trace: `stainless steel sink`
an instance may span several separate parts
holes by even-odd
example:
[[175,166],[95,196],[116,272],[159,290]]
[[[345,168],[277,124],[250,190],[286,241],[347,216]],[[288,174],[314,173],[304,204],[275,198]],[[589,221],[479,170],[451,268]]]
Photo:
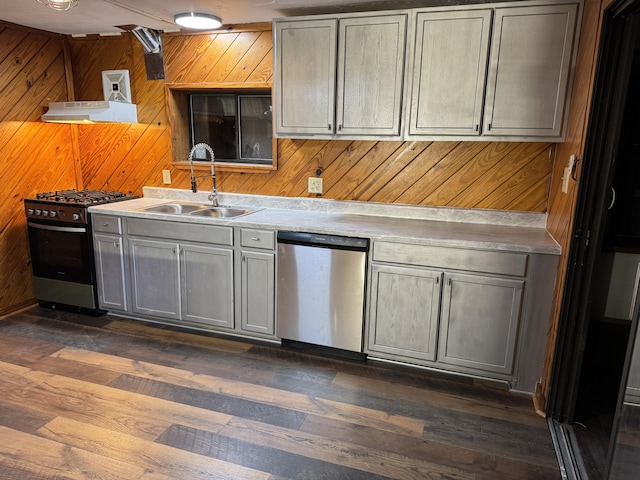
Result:
[[149,207],[141,208],[140,211],[155,213],[172,214],[179,215],[186,214],[203,209],[210,208],[210,205],[196,204],[173,202],[171,203],[162,204]]
[[221,218],[232,218],[248,214],[256,211],[242,208],[224,207],[209,207],[207,208],[198,210],[190,212],[189,215],[192,216],[212,217]]
[[233,218],[255,212],[258,209],[249,209],[242,207],[237,207],[221,206],[215,207],[211,205],[203,204],[198,204],[178,202],[171,202],[163,204],[140,208],[139,211],[154,213],[177,215],[184,215],[219,218]]

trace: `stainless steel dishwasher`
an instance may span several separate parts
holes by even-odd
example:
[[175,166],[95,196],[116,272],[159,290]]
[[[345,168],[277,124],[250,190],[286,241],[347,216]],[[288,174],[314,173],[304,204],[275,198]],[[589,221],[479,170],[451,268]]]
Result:
[[362,353],[363,325],[367,252],[369,245],[369,239],[297,232],[279,231],[278,235],[277,276],[277,334],[281,339],[307,343]]

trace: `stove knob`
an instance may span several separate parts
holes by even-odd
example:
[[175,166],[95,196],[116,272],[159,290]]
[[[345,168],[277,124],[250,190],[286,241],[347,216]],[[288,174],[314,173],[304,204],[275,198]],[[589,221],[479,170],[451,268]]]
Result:
[[27,212],[28,215],[33,215],[34,213],[34,209],[28,209]]
[[76,213],[74,213],[72,217],[74,221],[80,220],[80,215]]
[[42,215],[46,217],[47,216],[49,215],[49,211],[45,210],[43,210]]
[[50,211],[50,217],[54,217],[58,216],[58,213],[55,211]]
[[40,209],[36,209],[35,211],[35,215],[41,215],[42,211]]

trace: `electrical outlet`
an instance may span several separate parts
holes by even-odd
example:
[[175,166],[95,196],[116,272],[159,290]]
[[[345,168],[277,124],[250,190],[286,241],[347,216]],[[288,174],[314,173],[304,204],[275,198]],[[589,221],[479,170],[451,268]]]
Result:
[[318,177],[309,177],[308,180],[308,193],[317,194],[322,194],[323,192],[323,179]]
[[168,185],[172,183],[171,176],[171,171],[169,170],[162,170],[163,183]]

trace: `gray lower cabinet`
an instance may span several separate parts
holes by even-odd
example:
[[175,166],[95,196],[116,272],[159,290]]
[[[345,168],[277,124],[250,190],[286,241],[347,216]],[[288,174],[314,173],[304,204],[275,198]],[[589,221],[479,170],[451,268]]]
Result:
[[240,228],[239,233],[241,250],[238,269],[240,273],[239,290],[240,329],[244,332],[272,337],[275,335],[275,232],[270,230]]
[[370,314],[369,350],[413,358],[434,361],[436,357],[437,338],[442,272],[427,269],[373,264],[371,277]]
[[510,374],[513,370],[515,349],[524,287],[524,280],[453,273],[444,273],[444,281],[440,333],[437,358],[439,362],[503,374]]
[[129,249],[131,265],[132,309],[134,313],[189,322],[206,326],[233,328],[234,324],[233,265],[233,251],[229,249],[182,243],[134,238],[129,238]]
[[[523,316],[523,303],[529,255],[520,253],[486,251],[383,242],[374,242],[371,267],[368,320],[368,353],[370,357],[405,362],[503,380],[512,380],[516,370],[518,335]],[[462,267],[473,271],[459,271]]]
[[128,308],[126,289],[126,281],[125,277],[126,273],[125,260],[122,236],[99,234],[94,235],[94,247],[96,266],[98,302],[100,308],[106,310],[111,310],[126,311]]
[[127,264],[124,249],[122,222],[120,218],[106,215],[94,214],[92,220],[94,235],[93,240],[96,270],[98,304],[101,309],[109,311],[127,311],[129,307],[127,285]]
[[129,251],[131,271],[132,311],[139,314],[148,315],[176,320],[180,320],[180,291],[178,257],[178,243],[134,238],[129,238]]
[[244,331],[268,335],[275,335],[275,253],[271,253],[248,251],[241,251],[241,328]]
[[185,244],[181,244],[179,248],[182,320],[209,326],[222,327],[230,329],[234,327],[233,257],[233,251],[229,249]]
[[94,246],[96,257],[100,305],[103,309],[186,326],[266,339],[275,339],[275,232],[270,230],[239,228],[207,224],[195,224],[148,219],[126,218],[104,215],[94,215]]

